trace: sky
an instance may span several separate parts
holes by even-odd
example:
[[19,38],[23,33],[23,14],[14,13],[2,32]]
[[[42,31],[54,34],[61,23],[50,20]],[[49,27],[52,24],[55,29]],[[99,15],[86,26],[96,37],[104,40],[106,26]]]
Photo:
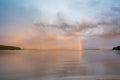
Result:
[[0,44],[5,45],[12,45],[21,47],[25,49],[69,49],[73,50],[90,49],[111,49],[116,46],[120,45],[120,0],[0,0]]

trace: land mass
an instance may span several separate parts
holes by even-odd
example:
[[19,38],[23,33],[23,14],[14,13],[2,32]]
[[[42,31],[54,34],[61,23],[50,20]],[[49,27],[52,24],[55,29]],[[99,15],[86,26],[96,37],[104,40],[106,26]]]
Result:
[[118,47],[114,47],[113,50],[120,50],[120,46],[116,46]]
[[20,47],[12,46],[0,45],[0,50],[21,50],[21,48]]

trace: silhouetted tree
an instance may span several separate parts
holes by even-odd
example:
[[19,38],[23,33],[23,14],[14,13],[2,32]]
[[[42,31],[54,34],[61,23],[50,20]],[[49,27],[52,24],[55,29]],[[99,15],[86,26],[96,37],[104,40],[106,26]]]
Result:
[[120,50],[120,46],[116,46],[118,47],[114,47],[113,50]]

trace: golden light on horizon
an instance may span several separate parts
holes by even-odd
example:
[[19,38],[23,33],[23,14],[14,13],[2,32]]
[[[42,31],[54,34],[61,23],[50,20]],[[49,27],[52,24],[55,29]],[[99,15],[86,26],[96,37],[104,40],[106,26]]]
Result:
[[[49,39],[48,37],[49,41],[47,39],[47,42],[39,39],[40,38],[34,38],[36,39],[32,38],[31,40],[31,38],[28,40],[24,40],[24,35],[23,37],[19,36],[21,37],[14,36],[12,37],[10,37],[9,41],[12,42],[11,44],[19,46],[23,48],[24,49],[31,49],[46,50],[83,50],[83,44],[81,39],[77,38],[69,39],[71,40],[64,38],[66,39],[58,40],[51,40],[51,38]],[[46,40],[46,39],[47,38],[43,39]],[[53,45],[48,45],[51,44]]]

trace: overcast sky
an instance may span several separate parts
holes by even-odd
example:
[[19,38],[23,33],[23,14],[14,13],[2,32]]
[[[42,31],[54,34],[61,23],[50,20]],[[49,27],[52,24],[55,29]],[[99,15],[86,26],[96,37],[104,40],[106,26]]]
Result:
[[112,47],[120,45],[120,0],[0,0],[0,44],[11,45],[19,46],[26,49],[75,49],[90,48],[107,49],[111,49]]

